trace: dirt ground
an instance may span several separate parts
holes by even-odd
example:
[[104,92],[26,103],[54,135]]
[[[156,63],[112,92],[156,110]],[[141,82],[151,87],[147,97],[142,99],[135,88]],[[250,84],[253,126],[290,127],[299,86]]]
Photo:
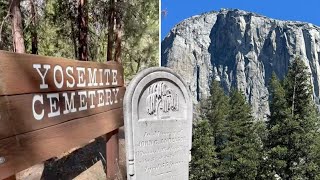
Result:
[[[48,160],[41,164],[38,164],[17,174],[17,179],[20,180],[69,180],[73,179],[77,180],[100,179],[106,179],[105,169],[106,165],[105,148],[105,142],[104,138],[100,137],[94,140],[90,143],[83,147],[73,149],[58,157],[53,158]],[[120,172],[118,178],[120,180],[126,180],[125,150],[125,146],[124,133],[123,128],[120,128],[119,133],[119,170]]]

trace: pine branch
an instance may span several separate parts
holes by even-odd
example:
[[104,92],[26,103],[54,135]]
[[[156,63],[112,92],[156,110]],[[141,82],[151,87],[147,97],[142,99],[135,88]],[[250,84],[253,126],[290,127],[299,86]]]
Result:
[[2,23],[1,21],[0,30],[0,43],[2,40],[2,32],[5,21],[9,18],[11,14],[10,11],[12,4],[13,1],[10,1],[10,3],[9,7],[7,11],[7,15],[4,17]]

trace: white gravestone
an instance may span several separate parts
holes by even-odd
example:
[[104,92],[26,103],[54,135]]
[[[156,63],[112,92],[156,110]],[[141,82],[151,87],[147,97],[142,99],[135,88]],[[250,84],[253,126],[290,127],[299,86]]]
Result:
[[156,68],[150,68],[141,72],[132,80],[127,89],[124,100],[124,114],[125,136],[126,141],[127,175],[129,180],[189,180],[189,163],[191,159],[192,127],[192,117],[193,115],[192,102],[186,86],[181,77],[167,68],[158,67]]

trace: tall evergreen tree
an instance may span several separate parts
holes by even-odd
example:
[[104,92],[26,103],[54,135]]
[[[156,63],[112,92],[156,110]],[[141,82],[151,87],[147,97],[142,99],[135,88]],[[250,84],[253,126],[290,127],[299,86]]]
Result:
[[288,147],[286,167],[285,169],[286,175],[286,179],[294,179],[298,178],[307,179],[314,179],[319,173],[319,168],[312,156],[314,154],[312,151],[316,143],[317,136],[319,136],[317,130],[319,129],[318,124],[318,120],[316,111],[313,100],[313,94],[310,76],[307,68],[304,64],[303,61],[297,58],[290,64],[288,73],[284,82],[284,88],[286,92],[286,100],[290,109],[291,119],[287,125],[292,129],[287,136],[288,136]]
[[[219,81],[214,80],[212,83],[210,91],[211,95],[207,100],[202,102],[202,104],[201,108],[204,115],[204,118],[208,119],[208,121],[210,124],[212,132],[213,137],[213,141],[211,143],[214,145],[217,156],[218,161],[217,164],[217,170],[221,169],[219,168],[221,159],[225,158],[220,155],[225,143],[227,136],[226,123],[226,119],[228,115],[229,105],[229,100],[223,89],[222,89]],[[215,174],[214,178],[218,178],[220,173],[219,171]]]
[[[211,96],[206,100],[201,102],[201,119],[199,123],[194,127],[193,144],[192,154],[193,152],[191,167],[191,179],[215,179],[219,177],[218,166],[219,168],[219,159],[222,159],[219,155],[224,143],[226,137],[225,132],[226,132],[225,127],[226,118],[228,113],[228,107],[229,103],[228,98],[225,94],[218,81],[213,81],[211,87]],[[215,157],[209,162],[207,161],[208,157]]]
[[268,150],[268,157],[272,170],[283,179],[316,179],[319,175],[319,165],[316,160],[318,157],[316,150],[318,149],[319,140],[317,113],[313,102],[312,87],[310,81],[310,76],[306,67],[301,60],[296,59],[290,64],[288,73],[282,86],[278,79],[273,75],[270,86],[271,87],[270,91],[271,95],[270,110],[271,114],[267,126],[269,132],[268,139],[266,146]]
[[78,56],[79,60],[86,61],[88,61],[88,8],[88,4],[87,0],[79,0],[78,3],[78,32],[79,30],[78,38],[78,42],[79,46],[78,51],[79,55]]
[[22,22],[22,18],[20,4],[20,0],[11,0],[10,3],[10,12],[12,16],[11,21],[12,19],[12,25],[11,23],[13,35],[13,42],[14,52],[21,53],[25,53],[24,37],[23,32]]
[[257,175],[256,179],[263,180],[271,180],[275,179],[274,172],[273,172],[269,162],[270,159],[266,158],[268,157],[268,151],[266,147],[266,143],[268,140],[268,133],[265,121],[256,121],[254,124],[255,127],[254,128],[256,131],[258,136],[258,140],[261,145],[262,145],[259,154],[259,164],[258,168]]
[[212,84],[211,89],[210,91],[211,95],[203,106],[202,109],[206,110],[206,115],[212,127],[214,139],[214,144],[217,149],[215,151],[220,152],[223,145],[226,134],[224,133],[226,132],[225,127],[226,119],[228,114],[229,106],[229,102],[228,97],[223,90],[220,85],[220,81],[213,81]]
[[259,165],[259,153],[261,150],[261,145],[259,142],[258,137],[255,131],[254,126],[253,118],[251,114],[251,108],[246,102],[244,96],[240,92],[236,91],[232,91],[231,94],[229,104],[230,102],[230,109],[226,124],[227,132],[227,138],[224,147],[221,152],[222,159],[220,167],[222,174],[221,174],[223,179],[254,179],[256,178]]
[[31,30],[31,53],[34,54],[38,54],[38,42],[37,25],[37,17],[36,6],[36,2],[33,0],[29,0],[30,11],[31,17],[30,32]]
[[110,0],[109,3],[108,21],[108,42],[107,57],[107,61],[112,61],[114,57],[113,58],[114,39],[115,41],[114,34],[114,28],[116,12],[115,3],[116,1],[114,0]]
[[116,62],[121,62],[122,43],[123,29],[123,17],[124,13],[121,7],[124,3],[124,1],[122,0],[117,0],[117,4],[119,4],[116,6],[115,21],[116,30],[115,33],[115,53],[114,51],[115,56],[114,57]]
[[286,170],[288,155],[289,142],[289,138],[288,134],[289,134],[295,130],[292,127],[290,111],[285,97],[286,95],[285,91],[279,80],[273,72],[270,84],[270,116],[267,122],[268,135],[267,140],[265,144],[267,155],[268,166],[270,166],[270,170],[269,175],[273,176],[277,175],[281,177],[286,177]]
[[213,137],[212,128],[210,127],[210,123],[206,120],[200,120],[194,127],[193,133],[192,154],[192,160],[190,166],[190,179],[193,180],[206,180],[213,179],[214,176],[217,172],[217,161],[216,157],[215,148],[213,144]]

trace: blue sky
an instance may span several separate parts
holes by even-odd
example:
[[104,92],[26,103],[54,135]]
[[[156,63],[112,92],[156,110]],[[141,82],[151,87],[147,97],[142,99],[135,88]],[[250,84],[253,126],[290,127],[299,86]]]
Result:
[[235,8],[249,11],[253,12],[272,18],[283,20],[291,20],[308,22],[320,26],[320,0],[161,0],[161,9],[167,11],[166,17],[162,16],[161,29],[161,40],[165,37],[173,26],[183,20],[191,16],[214,10],[217,11],[223,8]]

